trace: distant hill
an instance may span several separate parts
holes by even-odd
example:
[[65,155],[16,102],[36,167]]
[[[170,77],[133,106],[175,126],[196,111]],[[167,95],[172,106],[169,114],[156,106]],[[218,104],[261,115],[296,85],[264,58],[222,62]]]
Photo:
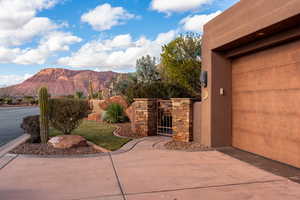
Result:
[[41,87],[44,86],[48,87],[48,89],[52,96],[67,95],[73,94],[77,91],[83,91],[87,96],[88,92],[89,80],[91,80],[95,91],[101,90],[109,87],[111,80],[124,74],[122,74],[110,71],[103,72],[99,72],[88,70],[77,70],[79,71],[57,68],[48,68],[42,70],[32,77],[24,81],[23,83],[8,87],[2,88],[0,90],[0,95],[20,96],[27,95],[31,95],[35,96],[37,94],[37,90]]

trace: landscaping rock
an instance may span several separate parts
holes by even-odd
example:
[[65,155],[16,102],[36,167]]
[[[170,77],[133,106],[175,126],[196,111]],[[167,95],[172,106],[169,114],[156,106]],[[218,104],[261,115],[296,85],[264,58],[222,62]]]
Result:
[[47,143],[55,148],[60,149],[66,149],[75,147],[79,147],[88,146],[86,139],[81,136],[75,135],[64,135],[62,136],[58,136],[51,138]]
[[119,104],[120,105],[125,109],[129,106],[128,105],[125,99],[123,98],[125,97],[119,96],[115,96],[111,97],[99,103],[100,108],[103,108],[101,109],[106,110],[110,104],[115,103]]

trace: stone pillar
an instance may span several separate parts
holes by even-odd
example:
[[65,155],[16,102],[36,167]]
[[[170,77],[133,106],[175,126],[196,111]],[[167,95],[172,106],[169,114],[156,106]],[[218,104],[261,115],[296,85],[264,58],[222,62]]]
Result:
[[172,123],[173,129],[173,139],[176,141],[188,142],[192,141],[193,137],[193,103],[192,99],[188,98],[172,98],[172,119],[173,125]]
[[132,123],[134,123],[132,127],[133,127],[133,131],[137,134],[143,136],[151,136],[156,135],[156,128],[157,121],[156,117],[157,111],[156,109],[157,103],[156,99],[138,98],[140,99],[134,99],[135,101],[133,105],[134,119]]

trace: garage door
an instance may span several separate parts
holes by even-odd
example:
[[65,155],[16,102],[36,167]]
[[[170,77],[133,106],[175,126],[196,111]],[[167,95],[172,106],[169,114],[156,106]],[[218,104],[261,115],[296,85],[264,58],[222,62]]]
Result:
[[232,90],[233,94],[232,113],[232,138],[233,146],[254,153],[295,166],[300,167],[300,41],[290,43],[286,44],[234,59],[232,62]]

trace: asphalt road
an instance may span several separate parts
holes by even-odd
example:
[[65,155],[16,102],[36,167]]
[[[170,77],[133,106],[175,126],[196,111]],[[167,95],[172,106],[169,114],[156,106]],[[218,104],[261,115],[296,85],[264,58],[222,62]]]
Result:
[[23,118],[27,116],[34,115],[39,113],[39,109],[36,107],[34,108],[30,107],[17,107],[11,108],[13,107],[7,108],[2,108],[4,107],[0,108],[0,146],[1,146],[12,140],[16,138],[24,133],[20,126],[21,123]]

